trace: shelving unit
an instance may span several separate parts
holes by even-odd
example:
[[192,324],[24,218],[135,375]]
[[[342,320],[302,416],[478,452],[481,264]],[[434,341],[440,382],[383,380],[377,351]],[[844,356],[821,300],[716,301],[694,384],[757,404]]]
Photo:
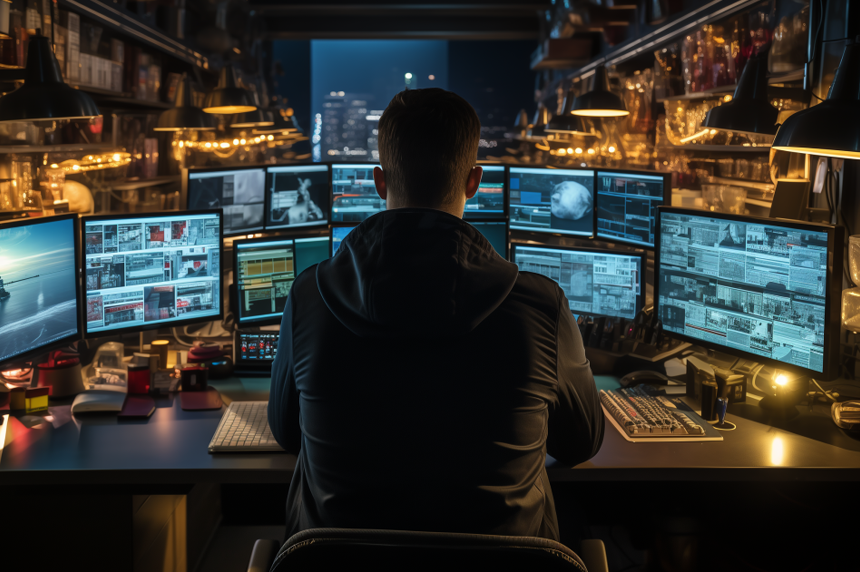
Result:
[[744,146],[734,145],[678,145],[664,144],[657,146],[656,150],[677,151],[689,151],[712,152],[743,153],[770,153],[771,145]]
[[58,5],[62,8],[68,9],[91,19],[104,26],[124,34],[146,46],[153,48],[187,63],[206,69],[209,67],[208,59],[202,54],[181,41],[171,37],[165,33],[147,26],[136,19],[135,15],[123,9],[111,6],[106,3],[95,0],[58,0]]
[[110,151],[114,149],[114,145],[110,143],[97,143],[99,144],[81,145],[76,144],[60,145],[0,145],[0,154],[19,154],[42,153],[98,153]]
[[123,108],[127,107],[157,109],[168,109],[174,106],[173,104],[165,102],[150,100],[143,100],[134,98],[131,93],[119,92],[93,87],[74,84],[69,83],[72,87],[90,94],[97,103],[101,103],[108,107],[112,107]]

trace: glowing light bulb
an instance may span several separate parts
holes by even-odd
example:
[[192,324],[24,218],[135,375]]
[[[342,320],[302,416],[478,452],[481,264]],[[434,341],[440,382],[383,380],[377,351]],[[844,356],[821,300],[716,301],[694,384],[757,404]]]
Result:
[[239,140],[238,139],[234,139],[233,141],[233,145],[237,145],[239,144]]
[[595,152],[596,151],[592,148],[590,149],[588,149],[588,154],[594,154]]
[[567,153],[569,154],[573,154],[574,150],[571,148],[567,148]]
[[582,153],[582,149],[580,148],[576,148],[575,151],[576,154],[580,154]]
[[779,374],[775,379],[775,383],[779,386],[785,386],[788,382],[789,381],[786,375],[782,374]]
[[617,149],[613,146],[609,146],[608,149],[608,150],[610,153],[614,153],[616,150]]
[[118,162],[119,161],[121,157],[119,153],[115,153],[112,157],[112,160],[116,162]]
[[246,140],[245,139],[241,139],[240,142],[241,145],[245,145],[246,144]]

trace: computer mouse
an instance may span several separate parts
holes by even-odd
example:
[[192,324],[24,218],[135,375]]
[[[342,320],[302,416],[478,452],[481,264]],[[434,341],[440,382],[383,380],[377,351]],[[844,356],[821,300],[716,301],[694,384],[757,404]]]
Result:
[[660,385],[668,385],[670,379],[666,374],[651,370],[643,370],[630,373],[624,376],[620,380],[621,387],[628,387],[641,384]]

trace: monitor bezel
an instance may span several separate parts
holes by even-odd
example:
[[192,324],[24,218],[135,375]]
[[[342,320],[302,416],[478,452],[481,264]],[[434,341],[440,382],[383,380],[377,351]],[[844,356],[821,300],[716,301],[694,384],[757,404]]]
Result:
[[[636,311],[633,318],[644,307],[646,283],[645,275],[647,271],[646,267],[647,259],[646,252],[633,250],[598,248],[599,247],[560,246],[545,244],[535,244],[512,241],[510,245],[510,262],[516,265],[516,252],[518,248],[533,248],[551,250],[559,250],[600,254],[637,257],[640,261],[639,284],[639,294],[636,298]],[[591,312],[581,312],[577,314],[592,317],[604,317],[613,321],[630,321],[634,319],[618,316],[612,316],[604,314]],[[559,284],[553,280],[556,285],[561,288]],[[574,310],[568,310],[574,315]]]
[[[82,237],[86,231],[86,224],[90,222],[96,222],[108,220],[132,220],[138,218],[178,217],[211,214],[218,214],[220,237],[218,241],[220,274],[218,282],[219,310],[218,314],[146,325],[139,325],[94,332],[89,332],[86,326],[86,291],[82,286],[81,293],[81,315],[83,326],[83,338],[88,339],[117,335],[132,332],[150,331],[161,328],[169,328],[214,321],[222,321],[225,313],[224,294],[224,257],[223,234],[223,209],[215,209],[179,211],[163,211],[148,213],[94,215],[81,217],[80,230]],[[86,256],[85,252],[81,251],[81,281],[85,280]]]
[[[260,227],[252,230],[222,232],[222,237],[242,236],[251,233],[264,232],[268,213],[268,208],[266,184],[268,173],[267,168],[271,166],[266,164],[258,164],[256,165],[242,165],[231,167],[196,167],[183,169],[181,181],[180,202],[182,209],[187,211],[189,207],[189,188],[190,178],[191,174],[204,173],[227,172],[233,171],[262,169],[264,176],[264,203],[263,222]],[[223,215],[222,213],[222,231],[223,229]]]
[[840,343],[841,320],[839,315],[842,283],[844,244],[844,227],[812,222],[744,215],[735,215],[704,210],[664,206],[658,208],[657,219],[658,231],[655,235],[654,310],[660,317],[660,231],[663,213],[667,213],[714,218],[735,222],[758,223],[775,226],[785,226],[812,232],[826,232],[828,237],[828,273],[832,279],[825,288],[825,318],[827,325],[825,329],[824,356],[824,371],[820,372],[742,350],[721,345],[664,329],[664,335],[706,348],[787,371],[798,372],[818,380],[827,381],[835,378],[839,370],[838,362]]
[[[506,200],[509,224],[509,232],[526,233],[530,233],[540,236],[551,236],[584,240],[593,240],[595,237],[597,216],[596,211],[596,177],[597,169],[594,167],[561,167],[545,164],[538,164],[534,165],[508,165],[505,170]],[[555,230],[546,231],[538,229],[514,228],[512,224],[510,195],[511,189],[510,185],[511,171],[514,169],[544,169],[548,171],[592,171],[592,190],[593,194],[592,213],[592,230],[590,235],[586,234],[575,234],[553,231]]]
[[[300,232],[306,229],[311,229],[331,225],[331,211],[333,199],[332,170],[330,162],[311,162],[309,163],[304,163],[277,165],[266,165],[265,171],[266,175],[265,203],[264,216],[264,231],[274,231],[278,232],[289,231],[295,231]],[[271,203],[272,185],[270,179],[272,169],[297,168],[302,167],[325,167],[327,175],[329,205],[323,211],[327,215],[325,220],[297,226],[286,225],[272,226],[269,225],[269,219],[271,208]]]
[[[672,189],[671,185],[672,173],[668,172],[643,170],[600,168],[595,170],[595,184],[594,225],[594,239],[603,242],[617,243],[654,252],[656,246],[638,243],[621,238],[616,237],[600,236],[598,225],[599,194],[597,191],[597,181],[600,173],[624,174],[654,176],[662,176],[664,181],[663,184],[663,204],[657,206],[671,206],[671,197]],[[657,227],[655,225],[655,243],[656,241],[656,231]]]
[[81,270],[82,266],[81,261],[82,249],[81,230],[82,226],[76,213],[43,217],[23,218],[0,221],[0,230],[25,226],[32,226],[52,222],[58,222],[64,220],[72,220],[73,226],[75,281],[75,292],[76,310],[75,314],[77,333],[65,337],[1,360],[0,367],[5,368],[26,364],[41,355],[83,339],[84,326],[82,319],[84,310],[81,305]]
[[[240,299],[238,284],[238,257],[240,246],[252,245],[256,243],[262,243],[290,241],[294,243],[298,239],[328,239],[330,253],[331,249],[331,235],[319,234],[292,233],[288,235],[277,235],[235,240],[233,244],[233,253],[232,258],[234,291],[229,302],[237,325],[243,327],[253,327],[280,324],[284,314],[254,319],[242,319],[239,309]],[[300,276],[296,274],[296,279]]]
[[486,171],[486,167],[501,167],[503,180],[503,210],[501,214],[496,213],[478,214],[482,211],[469,211],[464,208],[463,220],[470,222],[498,222],[504,220],[508,222],[510,218],[509,199],[509,170],[508,165],[501,163],[483,163],[479,162],[474,166],[479,166]]

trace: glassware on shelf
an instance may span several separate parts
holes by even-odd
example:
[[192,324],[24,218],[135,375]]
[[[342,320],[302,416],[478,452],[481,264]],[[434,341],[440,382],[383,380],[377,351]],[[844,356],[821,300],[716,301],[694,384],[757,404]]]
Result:
[[841,315],[843,327],[854,332],[860,332],[860,235],[854,235],[849,237],[849,261],[850,277],[855,287],[843,290],[842,295]]
[[768,64],[770,73],[783,73],[802,68],[806,61],[806,48],[808,43],[809,25],[809,6],[808,2],[794,13],[783,17],[775,27],[773,34],[773,44],[769,54]]
[[12,191],[12,180],[0,180],[0,211],[11,211],[20,210],[19,203],[16,196]]
[[746,205],[747,191],[745,188],[736,186],[715,184],[702,184],[702,197],[705,208],[711,211],[732,214],[744,214]]

